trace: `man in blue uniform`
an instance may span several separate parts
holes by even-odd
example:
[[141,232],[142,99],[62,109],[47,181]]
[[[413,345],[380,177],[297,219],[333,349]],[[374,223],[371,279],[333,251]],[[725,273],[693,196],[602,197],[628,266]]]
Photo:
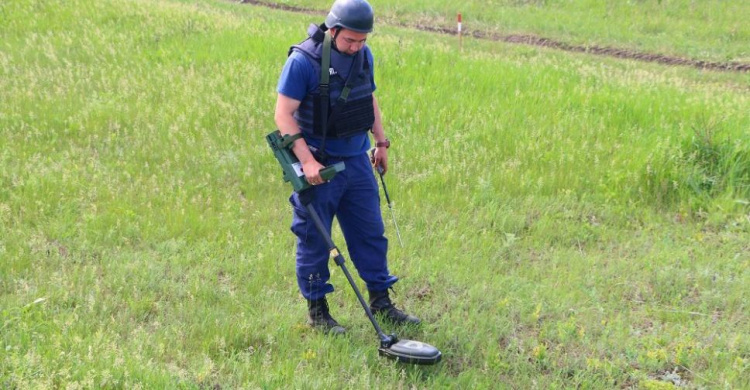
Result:
[[[388,241],[385,237],[378,188],[371,164],[385,172],[388,168],[388,148],[390,144],[384,133],[377,101],[374,96],[373,57],[365,42],[373,27],[373,11],[367,0],[336,0],[324,23],[319,26],[311,25],[308,30],[308,39],[292,47],[278,83],[275,121],[281,133],[286,135],[303,134],[293,145],[293,152],[300,161],[307,181],[312,185],[310,199],[301,199],[296,192],[289,198],[293,208],[292,230],[297,237],[296,271],[299,288],[308,303],[309,325],[331,333],[342,333],[346,331],[331,317],[325,295],[335,290],[328,282],[330,276],[328,265],[329,253],[325,241],[317,231],[302,202],[311,202],[330,234],[333,217],[337,218],[347,244],[351,260],[367,286],[371,311],[393,322],[418,324],[420,320],[397,309],[391,301],[388,290],[399,279],[389,273],[387,262]],[[346,169],[326,183],[318,173],[323,167],[344,160]],[[371,146],[368,132],[372,132],[376,145],[372,159],[366,155]],[[322,63],[329,63],[327,84],[321,74]],[[324,51],[324,45],[330,45],[331,49]],[[330,51],[330,60],[323,58]]]

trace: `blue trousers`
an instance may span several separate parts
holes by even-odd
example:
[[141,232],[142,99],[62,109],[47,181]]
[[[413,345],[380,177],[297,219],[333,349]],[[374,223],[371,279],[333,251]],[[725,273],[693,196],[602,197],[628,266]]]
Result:
[[[348,248],[349,256],[359,275],[366,283],[368,289],[376,291],[386,290],[399,280],[396,276],[390,275],[387,264],[388,241],[384,234],[384,225],[381,214],[379,188],[366,152],[358,156],[346,158],[330,158],[324,163],[328,165],[341,161],[345,162],[345,170],[339,173],[329,182],[312,187],[309,191],[313,191],[312,204],[330,235],[333,218],[337,218]],[[304,297],[311,300],[316,300],[335,290],[329,282],[330,274],[328,266],[329,250],[323,238],[317,230],[306,208],[301,202],[297,193],[293,193],[290,199],[293,209],[292,231],[297,237],[296,272],[299,288]]]

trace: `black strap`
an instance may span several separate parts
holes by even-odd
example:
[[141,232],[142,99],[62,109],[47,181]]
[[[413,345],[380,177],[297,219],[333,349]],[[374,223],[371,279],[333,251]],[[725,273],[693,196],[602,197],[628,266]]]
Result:
[[293,144],[297,139],[302,138],[302,134],[301,133],[297,133],[297,134],[290,135],[283,137],[283,139],[281,143],[281,147],[284,148],[291,148]]

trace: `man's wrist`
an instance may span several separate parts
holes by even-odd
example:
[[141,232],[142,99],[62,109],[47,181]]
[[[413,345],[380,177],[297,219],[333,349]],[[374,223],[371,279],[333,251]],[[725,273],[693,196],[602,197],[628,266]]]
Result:
[[390,147],[390,141],[387,137],[385,140],[381,142],[381,141],[376,142],[376,147],[379,148],[386,148],[386,149]]

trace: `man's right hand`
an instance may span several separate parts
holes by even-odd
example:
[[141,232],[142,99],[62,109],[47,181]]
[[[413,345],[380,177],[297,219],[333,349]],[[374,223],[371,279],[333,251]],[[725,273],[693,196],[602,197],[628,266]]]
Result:
[[306,179],[308,183],[312,185],[317,185],[322,184],[326,181],[321,178],[320,173],[320,169],[326,168],[312,157],[310,160],[302,164],[302,169]]

